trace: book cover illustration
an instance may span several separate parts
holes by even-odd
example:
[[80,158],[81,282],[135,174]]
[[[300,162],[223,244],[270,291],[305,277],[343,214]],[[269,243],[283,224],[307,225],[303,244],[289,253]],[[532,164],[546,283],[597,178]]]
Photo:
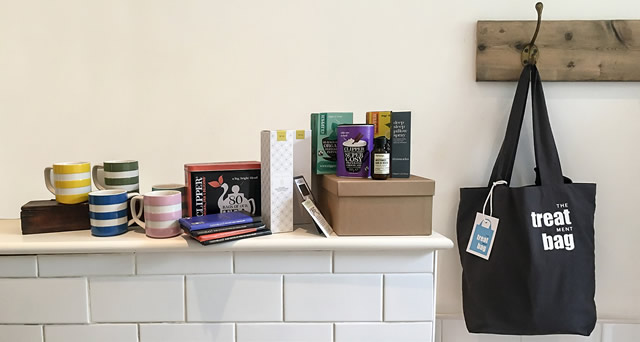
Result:
[[[239,162],[237,163],[217,163],[200,165],[196,164],[189,164],[185,165],[189,213],[189,216],[202,216],[210,214],[230,212],[243,210],[255,215],[261,215],[261,199],[260,162]],[[229,169],[236,166],[238,169]],[[224,171],[223,167],[228,168]]]

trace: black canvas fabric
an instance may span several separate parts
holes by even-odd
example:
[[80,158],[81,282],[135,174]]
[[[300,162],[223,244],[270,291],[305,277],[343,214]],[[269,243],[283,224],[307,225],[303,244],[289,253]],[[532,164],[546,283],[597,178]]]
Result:
[[[540,77],[536,66],[526,66],[520,76],[504,140],[496,161],[487,187],[461,189],[457,220],[457,241],[463,271],[462,276],[463,307],[466,324],[469,332],[517,335],[572,334],[589,335],[596,324],[594,244],[594,221],[596,185],[573,183],[562,174],[561,166],[550,125]],[[484,204],[493,183],[501,179],[510,183],[528,94],[529,82],[531,83],[534,148],[537,168],[537,184],[521,187],[498,185],[493,190],[493,217],[500,219],[489,261],[466,252],[477,211],[482,213]],[[555,219],[550,224],[548,213]]]

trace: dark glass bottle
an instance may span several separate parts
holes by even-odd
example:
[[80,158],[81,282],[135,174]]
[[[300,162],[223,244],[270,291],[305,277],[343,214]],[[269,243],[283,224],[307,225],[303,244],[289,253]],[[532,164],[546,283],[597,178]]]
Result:
[[381,180],[385,180],[389,177],[390,173],[390,154],[386,151],[387,139],[385,136],[382,136],[374,139],[374,149],[372,152],[371,163],[371,175],[372,179]]

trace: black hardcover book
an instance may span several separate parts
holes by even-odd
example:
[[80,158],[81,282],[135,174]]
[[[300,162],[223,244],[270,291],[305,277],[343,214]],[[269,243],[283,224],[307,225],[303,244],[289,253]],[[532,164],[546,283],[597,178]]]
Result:
[[259,227],[263,225],[262,221],[258,221],[254,222],[235,225],[219,227],[204,229],[190,231],[189,228],[182,226],[183,230],[185,233],[194,237],[210,234],[218,233],[223,232],[232,231],[250,228],[255,228]]
[[199,242],[203,245],[207,245],[230,241],[239,240],[247,238],[262,236],[271,234],[271,230],[267,229],[265,230],[257,231],[250,233],[235,235],[225,237],[217,239],[213,239]]

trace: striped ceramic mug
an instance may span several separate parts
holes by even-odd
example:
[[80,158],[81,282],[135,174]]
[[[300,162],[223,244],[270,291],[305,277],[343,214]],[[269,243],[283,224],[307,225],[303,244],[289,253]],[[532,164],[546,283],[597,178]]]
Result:
[[134,223],[134,219],[128,220],[128,199],[133,196],[139,194],[135,193],[128,194],[125,190],[100,190],[89,193],[89,210],[91,226],[91,233],[95,236],[113,236],[122,234],[128,231],[128,227]]
[[[182,217],[182,195],[180,191],[170,190],[164,190],[162,191],[154,191],[146,193],[144,196],[139,195],[132,198],[130,206],[133,218],[140,227],[144,228],[147,236],[154,238],[166,238],[176,236],[182,233],[178,220]],[[144,211],[144,222],[140,219]],[[142,205],[136,206],[136,202],[141,202]],[[137,211],[136,207],[139,207]]]
[[[109,189],[117,189],[124,190],[128,192],[139,192],[139,174],[138,161],[134,160],[115,160],[113,161],[104,161],[104,166],[100,165],[96,165],[93,167],[92,174],[94,183],[98,189],[102,190]],[[102,169],[103,171],[103,177],[99,177],[98,172]]]
[[173,190],[180,191],[182,195],[182,215],[183,217],[187,217],[187,211],[186,190],[186,186],[183,184],[173,183],[169,183],[171,184],[161,184],[153,185],[152,187],[152,191],[167,190]]
[[50,192],[56,196],[56,201],[65,204],[75,204],[87,201],[89,192],[91,192],[91,174],[90,163],[86,162],[64,162],[53,164],[53,167],[46,167],[44,170],[44,177],[46,186]]

